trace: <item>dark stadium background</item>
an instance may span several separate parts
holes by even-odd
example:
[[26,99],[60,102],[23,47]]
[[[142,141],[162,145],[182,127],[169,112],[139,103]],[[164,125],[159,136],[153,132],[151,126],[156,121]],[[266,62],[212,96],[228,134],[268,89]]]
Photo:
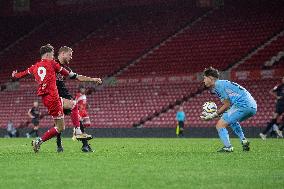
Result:
[[[104,78],[104,85],[98,87],[85,84],[93,93],[88,95],[89,109],[92,125],[87,131],[98,137],[175,137],[175,114],[179,106],[183,106],[187,116],[185,137],[217,137],[213,121],[205,122],[199,119],[203,103],[212,99],[220,106],[220,101],[202,88],[202,72],[204,68],[212,66],[222,71],[223,78],[238,82],[249,90],[258,102],[258,112],[256,116],[242,123],[247,136],[255,138],[270,119],[274,110],[274,99],[269,93],[270,89],[280,82],[284,72],[283,58],[284,52],[284,1],[280,0],[165,0],[110,0],[104,1],[78,0],[1,0],[0,5],[0,96],[1,102],[0,115],[0,136],[6,135],[6,127],[8,120],[12,120],[23,136],[28,129],[25,124],[28,119],[27,112],[34,100],[39,100],[42,110],[46,111],[36,93],[36,85],[32,78],[23,79],[19,83],[9,81],[13,70],[22,70],[33,64],[39,57],[39,47],[50,42],[56,49],[64,45],[71,46],[74,51],[71,66],[75,72],[85,75]],[[42,131],[53,126],[51,117],[47,116],[40,123]],[[68,86],[74,95],[79,85],[79,82],[69,81]],[[71,136],[72,127],[70,118],[66,116],[67,129],[64,135]]]

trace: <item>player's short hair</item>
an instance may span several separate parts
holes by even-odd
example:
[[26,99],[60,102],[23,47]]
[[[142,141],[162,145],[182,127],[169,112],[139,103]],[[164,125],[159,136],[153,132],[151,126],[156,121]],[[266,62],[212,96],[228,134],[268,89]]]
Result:
[[48,53],[52,53],[50,52],[54,51],[54,47],[52,45],[48,44],[45,45],[40,48],[40,54],[41,58],[44,54]]
[[205,68],[204,72],[203,70],[203,75],[207,77],[211,76],[218,79],[220,75],[219,76],[219,71],[216,69],[212,67],[208,67],[210,68]]
[[69,51],[73,52],[72,48],[71,48],[67,46],[63,46],[62,48],[61,46],[58,52],[59,55],[61,52],[69,52]]

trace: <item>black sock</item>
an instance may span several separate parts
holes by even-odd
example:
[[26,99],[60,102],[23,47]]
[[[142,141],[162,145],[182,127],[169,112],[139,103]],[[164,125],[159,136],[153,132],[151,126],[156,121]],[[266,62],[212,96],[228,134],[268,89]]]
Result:
[[269,133],[269,131],[276,122],[276,119],[272,119],[268,124],[267,126],[262,133],[265,134],[267,134],[268,131]]
[[62,147],[61,133],[58,133],[56,143],[57,143],[57,147]]
[[85,131],[85,129],[82,122],[80,120],[80,129],[82,132],[83,134]]
[[88,145],[88,141],[86,139],[82,139],[82,141],[83,147]]
[[284,125],[283,123],[279,129],[281,131],[283,131]]

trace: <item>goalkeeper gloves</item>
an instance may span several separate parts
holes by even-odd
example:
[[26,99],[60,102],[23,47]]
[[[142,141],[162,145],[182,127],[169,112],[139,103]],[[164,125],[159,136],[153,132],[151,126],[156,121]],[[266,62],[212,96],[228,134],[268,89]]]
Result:
[[202,120],[208,121],[213,119],[217,117],[218,117],[218,116],[217,112],[211,113],[206,113],[204,111],[200,117]]

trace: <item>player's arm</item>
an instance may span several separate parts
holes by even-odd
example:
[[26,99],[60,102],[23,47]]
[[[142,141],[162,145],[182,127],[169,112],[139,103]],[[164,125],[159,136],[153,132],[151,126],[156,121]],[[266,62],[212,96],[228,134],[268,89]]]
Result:
[[208,121],[220,116],[221,115],[230,107],[230,101],[227,99],[225,99],[221,102],[223,102],[223,104],[216,112],[208,114],[204,114],[200,116],[202,120]]
[[219,90],[218,93],[220,94],[220,98],[223,104],[217,111],[217,113],[216,111],[217,116],[222,115],[226,110],[230,108],[231,103],[230,103],[228,94],[224,91],[226,91],[224,87],[225,86],[219,86]]
[[31,109],[29,109],[28,114],[30,118],[34,118],[34,117],[31,113]]
[[103,81],[99,78],[93,78],[81,75],[77,75],[76,79],[79,81],[84,82],[94,82],[98,84],[101,84],[102,82]]
[[217,117],[218,117],[224,113],[230,106],[231,105],[229,100],[228,100],[229,98],[226,92],[223,92],[226,90],[222,87],[221,86],[218,93],[220,94],[220,98],[223,104],[216,112],[208,114],[204,114],[200,116],[202,120],[209,121],[207,120],[211,120]]
[[70,79],[76,79],[82,82],[96,82],[97,84],[101,84],[102,82],[103,81],[99,78],[93,78],[81,75],[78,74],[73,72],[74,71],[69,71],[61,66],[56,62],[54,60],[54,65],[55,71],[60,73],[65,76],[69,76]]
[[218,115],[222,115],[226,110],[228,110],[231,105],[229,100],[228,99],[224,99],[223,102],[223,106],[222,104],[221,108],[218,109],[217,112]]
[[269,93],[277,99],[280,99],[281,97],[282,96],[277,96],[277,92],[276,91],[278,90],[278,86],[275,86],[274,88],[269,91]]
[[12,73],[12,76],[13,80],[19,79],[24,77],[30,74],[30,71],[31,67],[25,70],[26,71],[19,72],[16,70],[15,69]]

